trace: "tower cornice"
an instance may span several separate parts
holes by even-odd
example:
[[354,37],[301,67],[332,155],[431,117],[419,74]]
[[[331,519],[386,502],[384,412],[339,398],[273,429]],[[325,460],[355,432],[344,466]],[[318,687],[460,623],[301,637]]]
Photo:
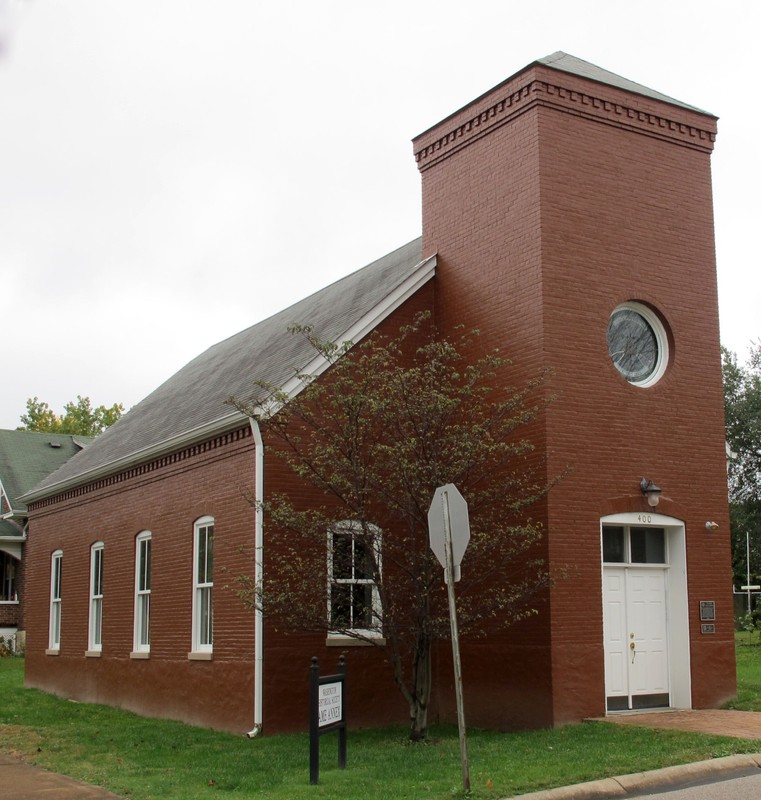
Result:
[[413,140],[415,158],[419,169],[423,171],[488,133],[536,107],[543,107],[670,142],[674,144],[708,153],[712,152],[716,134],[716,118],[657,101],[590,81],[585,81],[558,71],[544,70],[548,77],[538,76],[533,69],[498,87],[474,103],[430,129]]

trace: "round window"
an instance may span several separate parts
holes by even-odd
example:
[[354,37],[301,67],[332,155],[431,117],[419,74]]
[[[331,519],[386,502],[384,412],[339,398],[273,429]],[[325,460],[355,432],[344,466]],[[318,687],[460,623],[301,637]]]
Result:
[[607,332],[608,351],[615,366],[624,378],[634,385],[641,387],[651,386],[658,381],[663,374],[668,362],[668,342],[665,330],[659,318],[648,308],[640,303],[628,302],[616,308],[610,316]]

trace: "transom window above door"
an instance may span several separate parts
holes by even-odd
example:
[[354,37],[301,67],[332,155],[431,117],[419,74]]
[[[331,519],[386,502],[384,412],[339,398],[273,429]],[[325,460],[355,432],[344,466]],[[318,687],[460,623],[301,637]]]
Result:
[[660,527],[648,527],[603,525],[602,532],[602,551],[604,563],[629,564],[667,564],[665,528]]

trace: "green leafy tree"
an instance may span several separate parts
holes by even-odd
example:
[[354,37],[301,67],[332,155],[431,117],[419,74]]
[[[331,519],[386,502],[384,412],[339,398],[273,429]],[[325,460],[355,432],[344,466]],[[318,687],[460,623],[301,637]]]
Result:
[[736,354],[723,348],[722,354],[727,442],[729,450],[728,477],[733,553],[734,580],[738,584],[744,584],[747,579],[747,543],[750,543],[751,580],[756,583],[761,577],[761,343],[756,343],[751,348],[746,364],[739,364]]
[[422,317],[392,338],[375,335],[356,347],[318,340],[309,327],[294,326],[291,333],[304,336],[331,367],[320,377],[297,375],[306,387],[293,398],[276,386],[259,384],[260,395],[248,403],[232,397],[229,402],[245,413],[258,418],[271,451],[281,456],[299,478],[316,489],[321,500],[306,501],[302,490],[269,498],[265,507],[269,553],[263,586],[256,586],[250,577],[238,577],[239,595],[283,628],[344,635],[383,647],[395,681],[409,707],[411,740],[426,738],[432,683],[431,659],[433,642],[449,637],[449,617],[442,569],[429,548],[427,513],[437,486],[455,483],[469,504],[471,537],[457,588],[459,626],[463,636],[483,635],[491,625],[505,626],[536,613],[537,592],[548,584],[548,573],[537,555],[543,527],[530,518],[529,507],[549,491],[542,466],[526,436],[526,427],[540,415],[547,402],[544,375],[519,388],[508,387],[509,361],[497,352],[471,358],[476,334],[439,337],[429,319]]
[[64,415],[58,416],[47,404],[36,397],[28,399],[26,404],[27,412],[19,419],[24,424],[17,429],[22,430],[93,437],[98,435],[117,421],[124,411],[124,405],[118,404],[108,407],[103,405],[93,408],[89,397],[78,396],[76,402],[69,402],[64,407]]

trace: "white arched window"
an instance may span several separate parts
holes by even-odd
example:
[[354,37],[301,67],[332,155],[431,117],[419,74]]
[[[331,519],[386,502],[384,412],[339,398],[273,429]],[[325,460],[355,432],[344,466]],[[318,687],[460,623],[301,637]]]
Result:
[[205,516],[198,519],[194,524],[193,592],[193,610],[192,653],[211,653],[213,648],[213,604],[212,600],[213,584],[214,517]]
[[151,583],[151,561],[152,535],[151,531],[142,531],[136,538],[135,563],[135,591],[133,656],[138,658],[138,654],[148,654],[150,650]]
[[95,654],[101,652],[102,648],[103,593],[104,542],[97,542],[91,546],[90,571],[90,592],[88,646],[88,652]]
[[60,649],[61,638],[62,584],[62,564],[63,550],[55,550],[51,557],[50,588],[49,633],[49,654],[56,654]]
[[328,610],[329,630],[338,634],[355,634],[366,637],[380,637],[382,630],[380,600],[378,589],[381,571],[381,530],[376,526],[347,520],[338,523],[331,528],[328,534]]

